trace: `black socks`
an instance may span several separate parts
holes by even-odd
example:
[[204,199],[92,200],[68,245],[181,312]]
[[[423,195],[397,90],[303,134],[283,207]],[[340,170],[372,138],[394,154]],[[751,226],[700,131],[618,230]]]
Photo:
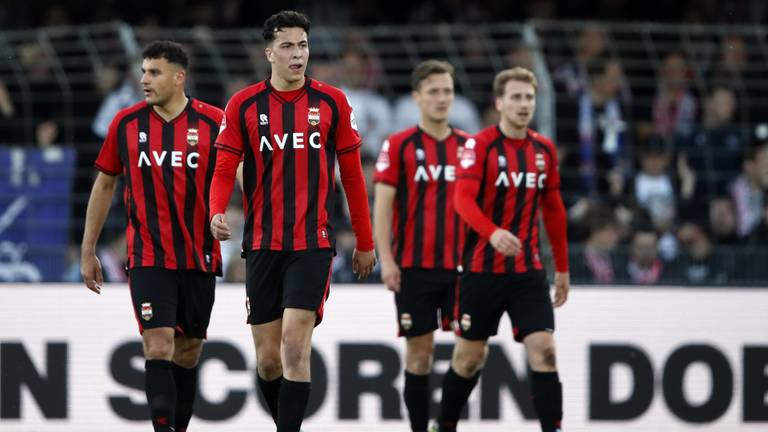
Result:
[[405,374],[405,382],[403,396],[406,407],[407,407],[411,426],[412,432],[426,432],[429,419],[429,408],[431,400],[429,383],[430,379],[430,374],[418,375],[410,373],[406,369]]
[[185,432],[188,426],[193,413],[194,402],[197,388],[198,368],[185,368],[173,362],[173,369],[176,391],[176,410],[175,414],[176,432]]
[[304,416],[308,402],[310,390],[310,382],[303,382],[293,381],[283,378],[280,386],[278,406],[277,432],[299,432]]
[[264,380],[257,372],[257,380],[260,391],[266,402],[271,415],[277,425],[278,411],[278,401],[280,392],[281,384],[283,380],[282,376],[270,381]]
[[173,367],[172,362],[165,360],[146,360],[145,365],[146,373],[145,390],[151,414],[152,422],[155,432],[174,432],[175,424],[176,388],[174,378]]
[[558,372],[538,372],[532,371],[531,376],[531,387],[534,406],[538,414],[541,426],[543,432],[559,432],[561,427],[562,414],[562,387],[559,378]]
[[438,421],[441,432],[454,432],[462,411],[471,393],[478,381],[480,373],[476,373],[472,378],[464,378],[455,373],[451,366],[445,375],[442,388],[441,412]]

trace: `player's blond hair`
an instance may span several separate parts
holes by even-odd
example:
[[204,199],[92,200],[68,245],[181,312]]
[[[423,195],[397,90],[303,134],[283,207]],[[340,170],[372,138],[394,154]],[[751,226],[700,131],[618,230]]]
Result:
[[495,78],[493,84],[493,92],[496,97],[501,97],[504,93],[504,89],[508,81],[516,81],[531,84],[536,91],[538,84],[538,82],[533,72],[528,69],[521,67],[515,67],[513,68],[504,70],[498,73]]

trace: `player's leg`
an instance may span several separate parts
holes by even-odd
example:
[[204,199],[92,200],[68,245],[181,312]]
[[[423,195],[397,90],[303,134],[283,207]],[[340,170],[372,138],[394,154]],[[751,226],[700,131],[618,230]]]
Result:
[[437,423],[441,432],[454,432],[462,411],[479,378],[480,372],[485,363],[487,355],[487,341],[490,336],[495,335],[504,309],[506,299],[497,294],[500,289],[497,276],[483,273],[469,273],[461,276],[458,297],[456,301],[458,308],[457,312],[458,324],[456,331],[457,335],[450,367],[443,380],[441,404],[441,412]]
[[510,303],[510,315],[513,321],[515,339],[525,345],[531,371],[531,389],[533,402],[539,418],[543,432],[554,432],[560,430],[562,418],[562,386],[558,375],[553,333],[555,326],[553,309],[549,292],[549,286],[544,272],[540,272],[532,277],[520,282]]
[[280,272],[283,277],[283,294],[282,305],[285,309],[283,315],[281,350],[284,378],[280,389],[277,432],[299,432],[310,395],[310,374],[311,340],[314,327],[322,320],[325,300],[328,294],[333,252],[329,249],[317,249],[289,253]]
[[180,270],[177,274],[178,297],[177,318],[177,334],[173,359],[173,367],[177,398],[175,413],[177,432],[185,432],[192,416],[197,389],[198,371],[197,367],[205,339],[215,298],[215,274],[192,270]]
[[562,387],[557,370],[554,339],[551,333],[539,331],[528,335],[524,340],[532,373],[531,382],[531,388],[534,405],[538,414],[543,432],[553,432],[560,431],[562,418]]
[[172,362],[176,321],[177,295],[175,271],[158,268],[135,268],[130,271],[129,283],[133,305],[142,336],[143,349],[145,358],[145,391],[155,432],[169,432],[175,429],[175,418],[176,392]]
[[408,411],[412,432],[426,432],[429,420],[429,408],[431,400],[430,385],[429,379],[432,366],[434,350],[434,340],[433,332],[406,338],[405,371],[405,380],[403,392],[403,398]]
[[257,382],[273,420],[277,423],[280,388],[283,381],[283,370],[280,352],[280,348],[282,333],[282,319],[283,309],[281,304],[283,292],[282,271],[283,253],[278,251],[248,251],[246,258],[246,303],[247,321],[251,326],[251,330],[256,356]]
[[176,388],[177,398],[175,411],[176,427],[176,432],[186,432],[193,413],[195,397],[196,396],[198,377],[198,363],[203,345],[203,339],[180,336],[175,339],[175,348],[173,358],[173,366],[174,380]]
[[257,381],[261,393],[273,419],[277,424],[278,410],[278,402],[281,385],[283,381],[283,369],[281,357],[282,319],[277,319],[268,323],[250,326],[256,354],[257,368]]
[[[395,296],[398,317],[399,335],[406,337],[405,364],[403,398],[408,411],[411,428],[413,432],[426,432],[429,420],[429,409],[431,401],[430,382],[430,374],[432,367],[434,348],[434,338],[433,333],[438,327],[438,312],[449,303],[447,310],[453,310],[453,292],[456,287],[456,273],[451,271],[416,269],[402,269],[401,289]],[[451,314],[441,314],[445,325],[445,329],[449,330]]]

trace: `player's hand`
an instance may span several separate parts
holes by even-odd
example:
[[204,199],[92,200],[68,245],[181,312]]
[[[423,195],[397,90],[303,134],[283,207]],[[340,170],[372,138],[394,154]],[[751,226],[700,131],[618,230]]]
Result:
[[491,234],[490,241],[491,245],[500,253],[509,257],[517,255],[521,248],[521,244],[518,238],[510,232],[504,229],[498,228]]
[[81,255],[81,274],[87,288],[100,295],[103,282],[102,268],[98,257],[93,253],[89,253]]
[[401,273],[400,269],[397,265],[394,260],[387,260],[381,262],[381,278],[384,283],[388,289],[396,293],[400,292]]
[[223,241],[228,240],[231,236],[231,231],[228,224],[226,219],[226,215],[221,213],[215,215],[212,217],[210,226],[213,237],[218,240]]
[[559,307],[566,303],[568,297],[570,285],[570,278],[568,272],[556,272],[554,277],[555,289],[555,295],[553,303],[554,307]]
[[355,248],[352,257],[352,267],[353,273],[357,275],[358,279],[362,279],[368,276],[372,271],[376,263],[375,253],[373,250],[365,252],[359,251]]

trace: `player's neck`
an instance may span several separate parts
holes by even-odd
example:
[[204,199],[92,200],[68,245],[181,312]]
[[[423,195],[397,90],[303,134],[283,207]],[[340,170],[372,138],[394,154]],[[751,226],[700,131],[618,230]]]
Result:
[[182,111],[186,108],[188,102],[188,98],[183,92],[180,95],[172,97],[168,102],[162,105],[154,105],[153,108],[156,113],[166,121],[171,121],[180,115]]
[[504,136],[508,138],[515,139],[522,139],[526,137],[528,128],[527,125],[524,127],[517,127],[509,122],[502,121],[499,123],[499,127]]
[[298,81],[290,82],[281,78],[274,73],[270,78],[270,83],[272,87],[278,91],[291,91],[300,89],[304,85],[306,81],[306,77],[302,77],[302,79]]
[[437,122],[431,121],[427,119],[421,118],[419,121],[419,128],[438,141],[441,141],[449,137],[451,133],[451,129],[447,121]]

